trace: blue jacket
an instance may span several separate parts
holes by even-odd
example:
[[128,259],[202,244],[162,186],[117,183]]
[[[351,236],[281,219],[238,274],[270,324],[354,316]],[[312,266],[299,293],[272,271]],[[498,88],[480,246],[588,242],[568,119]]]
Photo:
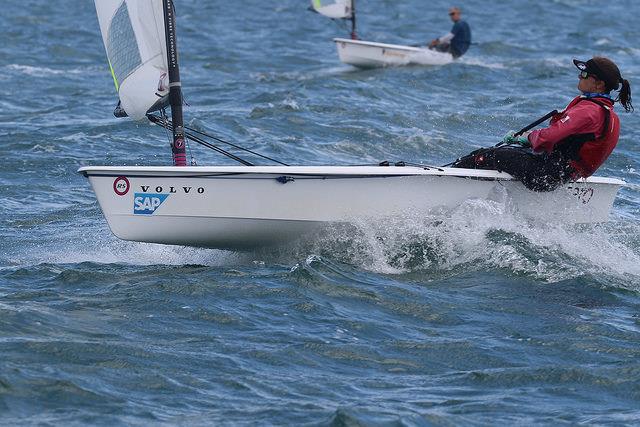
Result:
[[464,20],[459,20],[452,26],[451,32],[454,36],[450,43],[451,49],[452,54],[457,57],[463,55],[468,49],[471,43],[471,31],[469,26]]

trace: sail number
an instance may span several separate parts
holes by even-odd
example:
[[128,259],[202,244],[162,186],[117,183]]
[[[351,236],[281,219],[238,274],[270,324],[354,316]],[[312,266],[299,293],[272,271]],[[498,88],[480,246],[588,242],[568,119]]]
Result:
[[404,59],[406,56],[404,53],[396,52],[392,50],[388,50],[383,48],[382,51],[382,55],[385,56],[393,56],[397,57],[402,58]]

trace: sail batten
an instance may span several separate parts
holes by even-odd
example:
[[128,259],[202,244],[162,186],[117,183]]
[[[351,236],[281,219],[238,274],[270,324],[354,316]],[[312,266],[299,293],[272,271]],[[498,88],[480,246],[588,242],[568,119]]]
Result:
[[168,69],[167,62],[163,4],[162,0],[95,0],[95,5],[110,69],[122,108],[128,116],[137,119],[143,118],[149,111],[165,106],[168,98]]

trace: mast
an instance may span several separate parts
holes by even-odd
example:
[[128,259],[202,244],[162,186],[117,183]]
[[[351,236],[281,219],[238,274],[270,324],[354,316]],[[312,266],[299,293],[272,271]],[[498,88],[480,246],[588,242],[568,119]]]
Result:
[[169,82],[169,101],[171,108],[171,112],[173,128],[172,156],[174,166],[187,166],[186,155],[182,103],[182,97],[181,84],[179,72],[176,30],[175,21],[175,12],[173,4],[173,0],[163,0],[166,44],[167,50],[167,58]]
[[356,32],[356,18],[355,1],[357,0],[351,0],[351,22],[352,24],[351,39],[356,40],[358,39]]

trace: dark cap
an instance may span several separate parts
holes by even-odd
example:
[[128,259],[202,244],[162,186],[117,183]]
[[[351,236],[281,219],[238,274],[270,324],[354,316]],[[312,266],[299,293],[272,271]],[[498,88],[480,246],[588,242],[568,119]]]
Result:
[[616,90],[622,81],[621,75],[619,70],[615,63],[607,58],[603,57],[595,57],[585,62],[575,59],[573,61],[574,65],[580,70],[596,76],[601,81],[605,82],[606,88],[607,91]]

